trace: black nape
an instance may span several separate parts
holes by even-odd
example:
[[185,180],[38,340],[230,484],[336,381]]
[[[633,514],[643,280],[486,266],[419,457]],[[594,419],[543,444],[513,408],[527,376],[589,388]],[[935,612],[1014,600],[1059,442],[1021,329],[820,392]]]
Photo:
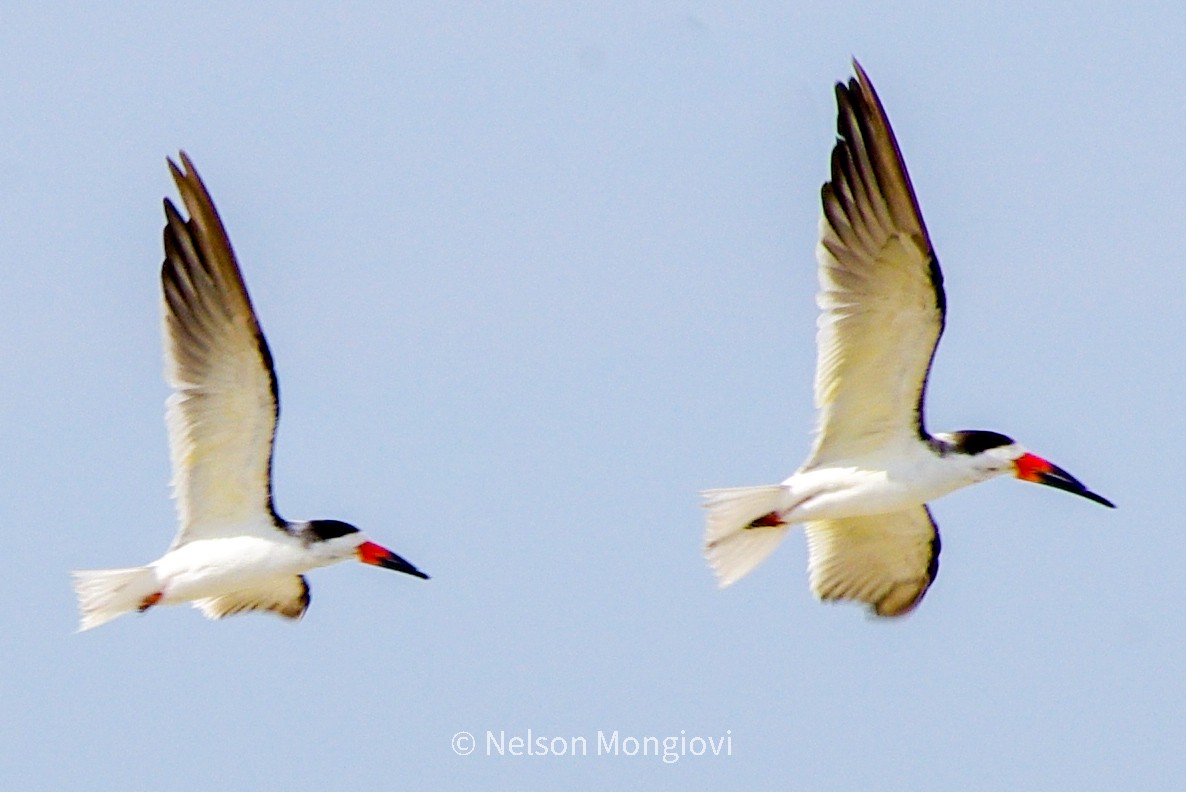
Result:
[[957,453],[973,456],[994,448],[1010,445],[1014,443],[1013,439],[997,432],[984,430],[967,430],[952,433],[951,450]]
[[325,541],[354,533],[358,533],[359,529],[354,526],[339,520],[311,520],[300,529],[299,535],[307,541]]

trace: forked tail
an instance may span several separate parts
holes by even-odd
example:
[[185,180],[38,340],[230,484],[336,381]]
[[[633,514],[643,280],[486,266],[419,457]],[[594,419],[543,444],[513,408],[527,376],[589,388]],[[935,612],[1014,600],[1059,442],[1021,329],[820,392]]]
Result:
[[78,597],[81,619],[79,631],[85,631],[106,623],[125,613],[139,609],[158,591],[156,576],[150,567],[118,569],[73,571],[72,575],[74,588]]
[[781,520],[777,512],[785,497],[785,488],[779,485],[708,490],[702,492],[702,505],[707,511],[707,528],[705,533],[704,554],[715,574],[720,588],[725,588],[746,575],[771,554],[785,535],[789,526]]

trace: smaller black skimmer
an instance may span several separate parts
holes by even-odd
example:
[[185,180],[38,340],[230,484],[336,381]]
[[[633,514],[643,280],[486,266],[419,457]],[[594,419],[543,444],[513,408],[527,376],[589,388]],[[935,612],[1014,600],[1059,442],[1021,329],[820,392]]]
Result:
[[945,321],[946,307],[943,278],[889,120],[864,70],[854,61],[856,78],[836,86],[839,135],[831,156],[831,179],[822,188],[823,212],[817,254],[820,284],[815,403],[819,412],[815,446],[804,464],[780,485],[703,491],[707,519],[705,555],[723,589],[747,574],[773,551],[792,524],[804,524],[809,550],[809,575],[813,593],[822,600],[856,600],[869,604],[877,616],[899,616],[915,609],[937,574],[941,539],[926,503],[960,488],[1006,474],[1073,493],[1112,508],[1114,504],[1091,491],[1064,470],[1031,453],[1010,438],[988,430],[929,435],[924,424],[924,402],[928,374]]
[[165,202],[163,285],[166,380],[175,391],[167,401],[167,423],[180,528],[166,555],[146,566],[122,569],[79,571],[73,573],[81,614],[80,631],[94,628],[130,611],[144,611],[153,606],[191,603],[212,620],[256,609],[299,620],[311,602],[304,572],[350,559],[427,579],[427,575],[398,555],[374,543],[355,526],[336,520],[286,521],[272,507],[271,465],[279,402],[272,357],[256,317],[229,239],[207,190],[185,152],[180,153],[183,171],[170,161],[170,170],[191,219],[185,221],[168,198]]

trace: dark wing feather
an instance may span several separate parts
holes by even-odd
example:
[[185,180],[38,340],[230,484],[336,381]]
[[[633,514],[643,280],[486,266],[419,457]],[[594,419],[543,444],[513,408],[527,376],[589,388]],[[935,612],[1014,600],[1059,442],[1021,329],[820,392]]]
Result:
[[173,485],[180,525],[174,548],[194,539],[244,533],[242,528],[260,524],[259,514],[269,514],[277,525],[271,494],[271,458],[279,407],[278,390],[270,352],[259,325],[223,224],[205,187],[185,152],[180,155],[184,171],[170,161],[169,166],[190,219],[184,220],[171,201],[165,199],[164,260],[162,267],[166,380],[175,391],[167,403],[167,419],[174,476]]
[[907,434],[926,438],[923,405],[930,364],[944,326],[946,304],[941,272],[924,225],[910,180],[884,109],[860,65],[854,63],[857,75],[849,83],[836,85],[839,135],[831,158],[831,178],[822,188],[822,214],[817,252],[820,284],[815,399],[819,414],[816,444],[806,468],[853,456]]

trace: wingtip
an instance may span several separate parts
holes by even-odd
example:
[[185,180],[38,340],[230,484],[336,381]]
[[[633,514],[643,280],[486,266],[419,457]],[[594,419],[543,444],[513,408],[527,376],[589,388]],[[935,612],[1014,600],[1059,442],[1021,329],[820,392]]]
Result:
[[855,74],[855,76],[850,83],[850,87],[872,100],[870,103],[875,105],[884,116],[884,110],[871,80],[868,74],[864,68],[854,57],[852,63]]
[[188,154],[184,149],[179,149],[177,161],[170,157],[166,159],[172,177],[179,190],[184,191],[184,186],[188,183],[196,183],[205,192],[204,184]]
[[[175,180],[179,180],[184,179],[184,174],[181,167],[177,163],[172,156],[166,156],[166,162],[172,176]],[[186,160],[184,151],[182,151],[179,158],[182,162],[184,164]]]
[[836,89],[837,93],[856,92],[863,93],[869,90],[871,83],[867,73],[854,54],[850,58],[850,62],[854,75],[846,80],[841,80],[836,83]]
[[171,222],[176,221],[185,223],[171,198],[165,197],[163,200],[163,208],[167,218],[167,220]]
[[[177,159],[186,170],[193,170],[192,162],[186,150],[182,149],[178,149]],[[173,169],[182,170],[177,165],[173,157],[170,156],[165,159]]]

